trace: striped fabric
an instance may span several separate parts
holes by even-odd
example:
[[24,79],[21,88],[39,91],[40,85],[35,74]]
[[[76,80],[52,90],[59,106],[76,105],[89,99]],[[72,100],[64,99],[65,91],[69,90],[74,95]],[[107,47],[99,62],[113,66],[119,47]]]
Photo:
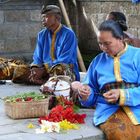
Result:
[[138,84],[132,83],[120,82],[117,82],[113,83],[109,83],[105,85],[104,86],[101,90],[100,93],[104,93],[112,89],[124,89],[131,88],[138,87]]

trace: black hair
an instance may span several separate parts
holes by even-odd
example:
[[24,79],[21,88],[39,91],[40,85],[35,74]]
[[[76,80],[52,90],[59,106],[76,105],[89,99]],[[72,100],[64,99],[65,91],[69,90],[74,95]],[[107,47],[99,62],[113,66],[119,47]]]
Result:
[[127,31],[128,27],[127,28],[126,17],[122,12],[115,12],[113,11],[108,14],[113,16],[112,20],[116,21],[120,26],[121,27],[123,31]]
[[123,31],[119,25],[118,23],[113,20],[107,20],[103,22],[102,22],[100,26],[99,27],[99,31],[110,31],[112,33],[113,37],[117,38],[118,39],[123,39],[124,35]]

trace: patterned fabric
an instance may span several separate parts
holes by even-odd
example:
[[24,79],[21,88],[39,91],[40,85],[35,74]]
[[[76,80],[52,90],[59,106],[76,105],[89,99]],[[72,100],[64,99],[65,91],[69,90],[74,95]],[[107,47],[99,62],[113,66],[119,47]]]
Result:
[[9,79],[12,77],[13,72],[13,68],[9,68],[9,64],[8,63],[0,62],[0,80],[4,80]]
[[25,65],[18,65],[15,69],[13,74],[12,81],[12,82],[17,83],[29,83],[29,79],[28,78],[30,74],[30,70],[29,66]]
[[15,68],[12,80],[14,83],[22,83],[34,85],[41,85],[43,84],[48,80],[49,76],[44,67],[40,68],[36,68],[32,69],[27,65],[18,65],[16,69]]
[[29,77],[31,75],[32,71],[30,68],[30,66],[26,64],[21,60],[12,59],[0,58],[0,80],[12,80],[12,82],[17,83],[35,84],[39,84],[40,85],[46,82],[47,79],[48,81],[48,74],[46,72],[45,68],[38,68],[36,69],[36,73],[34,79],[31,81]]
[[0,80],[8,80],[12,78],[14,71],[17,66],[21,64],[24,64],[24,62],[20,60],[11,59],[1,58],[0,59]]
[[[43,84],[47,81],[49,77],[51,77],[55,75],[65,75],[70,77],[72,82],[73,81],[75,80],[74,68],[74,65],[72,64],[57,64],[53,66],[47,71],[45,68],[46,67],[39,67],[30,69],[30,66],[19,60],[12,59],[8,59],[0,58],[0,80],[11,80],[15,83],[19,83],[34,84],[42,85]],[[49,75],[48,73],[49,71]]]
[[119,109],[116,113],[111,116],[106,122],[100,125],[99,124],[100,129],[104,132],[106,136],[106,140],[140,140],[140,125],[136,125],[138,126],[133,125],[129,118],[128,117],[122,109]]
[[115,83],[109,83],[104,86],[101,90],[100,93],[104,93],[112,89],[126,89],[131,88],[138,87],[138,84],[131,83],[121,82],[117,82]]
[[68,64],[60,63],[62,64],[57,64],[53,66],[49,69],[49,73],[50,77],[52,77],[56,75],[62,75],[69,76],[71,80],[71,81],[75,81],[76,77],[75,79],[74,68],[73,64]]

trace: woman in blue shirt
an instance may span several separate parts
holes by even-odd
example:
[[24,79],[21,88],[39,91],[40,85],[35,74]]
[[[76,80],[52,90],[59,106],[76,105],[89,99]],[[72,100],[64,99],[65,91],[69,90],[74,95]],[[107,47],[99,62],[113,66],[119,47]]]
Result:
[[140,75],[140,58],[139,60],[140,53],[140,49],[131,46],[125,43],[123,39],[124,34],[121,28],[118,23],[112,20],[107,20],[102,23],[99,28],[98,37],[99,44],[100,48],[103,52],[101,54],[97,55],[95,59],[91,63],[87,72],[87,74],[83,84],[79,83],[79,85],[73,83],[72,86],[74,89],[78,89],[79,93],[79,99],[82,105],[87,107],[95,105],[95,111],[93,119],[94,124],[102,129],[106,136],[108,140],[137,140],[140,135]]

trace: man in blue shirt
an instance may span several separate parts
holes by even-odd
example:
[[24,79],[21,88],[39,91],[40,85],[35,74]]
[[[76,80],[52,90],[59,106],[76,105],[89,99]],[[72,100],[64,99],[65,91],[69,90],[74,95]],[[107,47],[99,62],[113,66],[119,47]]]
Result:
[[69,66],[70,66],[71,69],[76,78],[76,80],[79,80],[79,74],[77,60],[77,40],[75,35],[73,31],[67,27],[61,24],[61,11],[59,7],[55,5],[47,5],[49,6],[44,6],[42,9],[41,15],[42,17],[42,23],[45,28],[38,33],[36,48],[34,52],[33,58],[33,62],[31,65],[32,71],[34,71],[34,74],[30,75],[30,80],[32,81],[36,75],[37,71],[36,72],[37,68],[41,67],[45,67],[47,73],[48,72],[49,73],[50,68],[58,64],[65,64]]
[[6,61],[6,65],[5,66],[5,61],[1,65],[0,73],[2,75],[0,79],[11,79],[15,83],[22,83],[37,84],[41,85],[47,81],[50,74],[66,75],[70,76],[72,80],[79,80],[80,79],[77,61],[77,39],[74,32],[72,30],[61,24],[61,11],[59,7],[55,5],[49,5],[43,7],[41,12],[42,22],[42,23],[45,28],[39,32],[37,38],[37,42],[33,57],[33,61],[31,65],[31,66],[25,64],[19,65],[15,63],[14,62],[10,63]]

